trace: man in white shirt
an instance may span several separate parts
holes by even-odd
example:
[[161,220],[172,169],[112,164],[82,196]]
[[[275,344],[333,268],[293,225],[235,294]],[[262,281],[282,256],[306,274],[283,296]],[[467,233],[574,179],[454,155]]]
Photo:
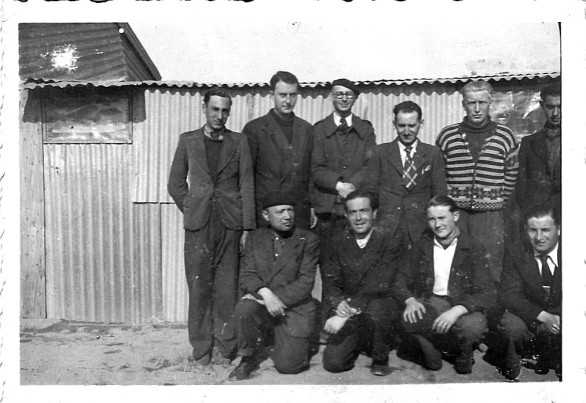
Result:
[[553,206],[533,206],[525,215],[525,227],[531,246],[525,250],[520,245],[507,249],[504,260],[502,284],[499,294],[500,305],[505,309],[497,329],[506,342],[496,347],[496,354],[501,353],[505,356],[501,369],[507,380],[517,381],[521,371],[521,358],[528,341],[533,339],[539,358],[534,371],[539,374],[545,374],[553,368],[561,381],[561,322],[562,280],[559,213]]
[[439,370],[442,366],[442,350],[455,355],[455,371],[461,374],[468,374],[472,372],[474,344],[480,341],[488,330],[485,315],[486,311],[494,305],[496,297],[496,291],[488,269],[488,262],[485,249],[480,242],[458,228],[459,212],[453,200],[446,196],[435,196],[429,202],[426,209],[429,228],[408,252],[397,274],[393,288],[393,292],[397,301],[405,306],[401,321],[406,332],[406,342],[410,340],[415,341],[423,357],[423,365],[430,370]]

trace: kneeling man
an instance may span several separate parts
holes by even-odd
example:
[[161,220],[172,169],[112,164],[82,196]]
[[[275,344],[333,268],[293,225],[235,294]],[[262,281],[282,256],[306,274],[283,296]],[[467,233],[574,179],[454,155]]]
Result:
[[374,227],[378,204],[376,195],[354,191],[348,195],[345,201],[345,213],[350,229],[337,234],[332,238],[331,249],[325,259],[323,271],[324,295],[335,310],[325,324],[325,330],[331,334],[323,356],[323,367],[330,372],[340,372],[352,369],[359,354],[364,351],[372,357],[371,373],[380,377],[392,373],[388,365],[389,352],[392,346],[392,321],[398,317],[397,307],[392,297],[391,288],[402,248],[402,233],[391,234]]
[[435,196],[427,204],[427,216],[429,229],[424,232],[421,238],[408,253],[397,275],[393,290],[396,300],[406,305],[401,319],[406,332],[414,337],[422,353],[425,367],[430,370],[439,370],[442,366],[442,351],[447,350],[455,355],[455,371],[461,374],[471,374],[473,363],[473,344],[481,340],[487,331],[485,312],[495,304],[496,292],[490,272],[486,250],[481,243],[460,229],[457,224],[459,213],[453,200],[446,196]]
[[271,228],[262,228],[249,233],[241,263],[240,280],[240,287],[244,295],[236,307],[236,321],[238,340],[238,352],[242,357],[240,364],[229,374],[229,379],[240,380],[248,378],[253,371],[258,368],[265,348],[272,345],[271,357],[279,373],[296,374],[309,368],[310,351],[309,340],[314,328],[316,308],[311,294],[314,283],[319,255],[319,242],[317,236],[308,231],[294,228],[294,198],[287,194],[274,192],[267,195],[262,206],[262,216],[269,224]]

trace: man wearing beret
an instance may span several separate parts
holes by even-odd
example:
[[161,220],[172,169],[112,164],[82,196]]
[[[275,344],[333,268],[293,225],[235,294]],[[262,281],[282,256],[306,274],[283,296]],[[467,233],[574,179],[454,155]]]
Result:
[[247,379],[254,370],[258,368],[266,347],[273,346],[270,355],[278,372],[286,374],[296,374],[309,368],[310,351],[309,340],[314,328],[315,308],[311,293],[314,283],[319,254],[319,242],[317,236],[306,230],[295,228],[295,198],[289,194],[278,192],[271,192],[266,195],[262,207],[262,216],[270,228],[261,228],[249,233],[241,264],[240,287],[244,295],[236,307],[236,323],[238,338],[238,353],[242,356],[241,363],[229,374],[229,379],[236,380]]
[[236,337],[233,324],[234,308],[238,299],[238,282],[239,250],[243,248],[248,231],[255,228],[253,171],[248,144],[245,136],[225,128],[232,102],[229,94],[222,89],[211,89],[203,97],[203,108],[207,123],[200,129],[184,133],[180,137],[169,175],[168,191],[183,215],[185,234],[185,269],[189,294],[188,327],[189,340],[193,348],[192,354],[197,365],[207,365],[211,359],[216,363],[224,363],[234,358],[236,353]]
[[455,371],[460,374],[471,374],[473,363],[473,345],[483,338],[488,329],[485,314],[496,302],[496,290],[490,274],[485,248],[480,242],[458,228],[459,212],[454,201],[446,196],[437,196],[428,201],[427,214],[429,228],[408,252],[397,274],[393,289],[396,300],[405,306],[401,321],[406,332],[407,340],[415,343],[423,357],[423,365],[430,370],[439,370],[442,366],[442,350],[455,354]]
[[310,183],[311,167],[310,163],[313,144],[313,128],[311,124],[295,115],[294,110],[299,94],[299,83],[297,77],[290,72],[279,71],[273,75],[270,81],[274,106],[267,114],[251,121],[245,125],[242,132],[248,137],[254,171],[255,191],[257,218],[257,227],[267,226],[262,214],[262,203],[268,193],[274,191],[288,192],[295,196],[297,203],[295,207],[295,221],[298,228],[307,229],[315,225],[315,217],[310,201]]

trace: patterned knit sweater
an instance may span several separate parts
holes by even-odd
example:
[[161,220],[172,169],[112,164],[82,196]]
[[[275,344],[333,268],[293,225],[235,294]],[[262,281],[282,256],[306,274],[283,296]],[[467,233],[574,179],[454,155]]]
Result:
[[481,130],[490,131],[475,162],[470,150],[467,137],[473,135],[467,124],[463,122],[445,127],[440,133],[435,144],[441,149],[445,164],[448,189],[448,195],[456,202],[457,206],[465,210],[482,211],[501,211],[514,188],[519,166],[518,157],[519,145],[511,129],[495,122],[490,121]]

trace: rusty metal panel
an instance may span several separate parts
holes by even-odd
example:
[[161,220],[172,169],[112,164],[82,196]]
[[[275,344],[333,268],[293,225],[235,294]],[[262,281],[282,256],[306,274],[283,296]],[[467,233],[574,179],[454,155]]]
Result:
[[184,263],[184,241],[183,218],[182,214],[174,204],[161,204],[161,225],[162,251],[162,289],[163,311],[162,318],[167,321],[174,322],[187,322],[188,298],[188,291],[186,281]]
[[47,289],[47,317],[80,320],[118,322],[134,322],[132,305],[139,302],[133,300],[136,283],[133,262],[133,243],[132,206],[129,196],[131,172],[131,150],[129,145],[91,144],[44,145]]

